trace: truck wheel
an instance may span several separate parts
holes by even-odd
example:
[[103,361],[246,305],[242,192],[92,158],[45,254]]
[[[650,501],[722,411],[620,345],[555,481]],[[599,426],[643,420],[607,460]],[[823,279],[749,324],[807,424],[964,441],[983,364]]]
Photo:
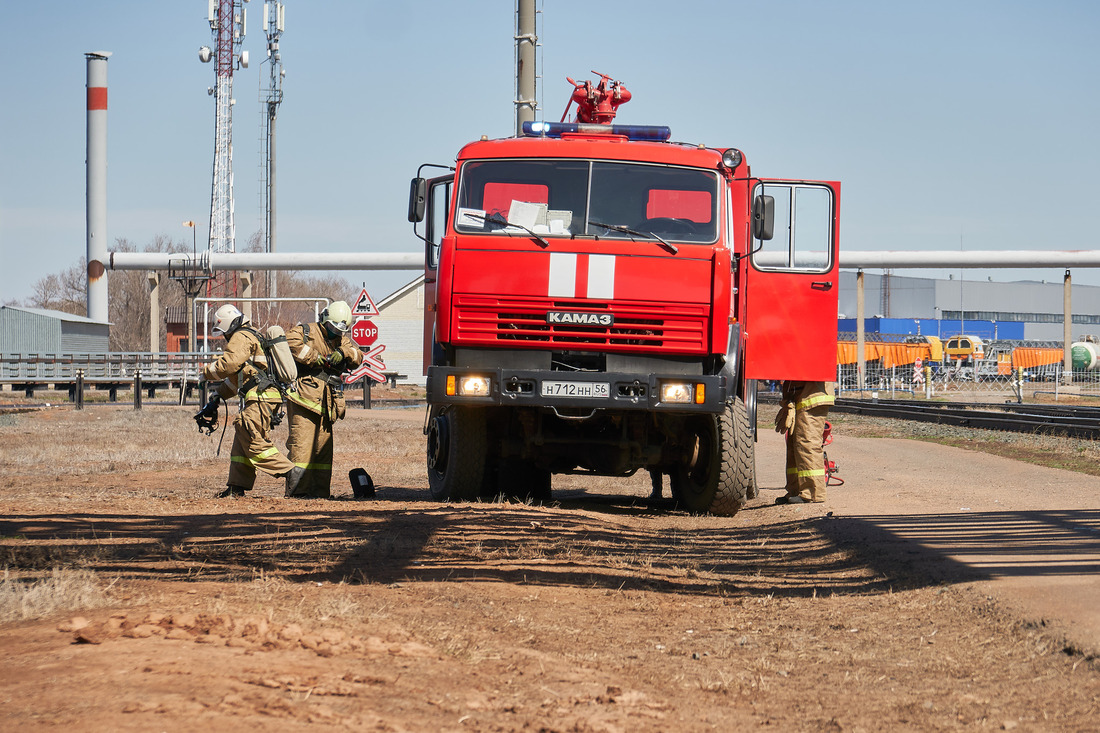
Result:
[[[732,407],[732,414],[735,431],[734,439],[735,469],[736,480],[743,489],[742,497],[738,509],[743,505],[746,499],[756,499],[759,495],[759,490],[755,465],[755,449],[756,439],[755,416],[749,412],[746,404],[740,399],[736,399]],[[736,513],[736,508],[732,513]]]
[[746,408],[739,397],[720,414],[698,416],[687,422],[686,427],[692,437],[687,459],[675,467],[670,477],[673,495],[681,507],[693,513],[710,512],[717,515],[732,516],[742,507],[754,485],[754,447]]
[[464,407],[453,407],[431,418],[428,426],[427,443],[427,464],[430,494],[435,500],[471,500],[477,498],[480,491],[485,469],[486,447],[486,424],[483,410]]

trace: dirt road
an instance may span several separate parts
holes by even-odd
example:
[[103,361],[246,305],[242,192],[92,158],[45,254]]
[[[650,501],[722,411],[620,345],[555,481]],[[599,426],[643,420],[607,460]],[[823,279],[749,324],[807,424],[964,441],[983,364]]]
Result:
[[[773,507],[782,482],[782,447],[776,434],[762,431],[758,451],[762,496],[734,518],[692,517],[673,510],[670,500],[648,501],[648,476],[617,481],[555,476],[553,505],[425,503],[420,410],[355,410],[337,432],[337,477],[365,465],[380,486],[377,501],[356,503],[342,480],[343,500],[289,502],[276,480],[263,479],[251,496],[235,502],[210,498],[224,481],[225,459],[213,457],[214,440],[186,432],[189,410],[98,407],[79,413],[57,410],[0,422],[6,460],[0,522],[0,549],[11,580],[42,578],[63,568],[90,570],[105,593],[84,610],[0,624],[0,725],[11,730],[285,729],[626,731],[725,730],[767,726],[776,730],[1094,730],[1100,711],[1100,636],[1096,617],[1100,479],[915,441],[846,437],[840,415],[830,453],[845,480],[824,505]],[[104,433],[130,448],[105,450],[94,438]]]

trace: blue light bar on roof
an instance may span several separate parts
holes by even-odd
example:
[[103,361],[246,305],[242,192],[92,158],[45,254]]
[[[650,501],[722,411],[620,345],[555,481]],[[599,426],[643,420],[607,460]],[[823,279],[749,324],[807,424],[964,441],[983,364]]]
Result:
[[633,141],[668,141],[672,135],[669,126],[622,125],[609,125],[569,122],[525,121],[522,127],[524,134],[528,136],[559,138],[565,133],[596,134],[607,134],[624,136]]

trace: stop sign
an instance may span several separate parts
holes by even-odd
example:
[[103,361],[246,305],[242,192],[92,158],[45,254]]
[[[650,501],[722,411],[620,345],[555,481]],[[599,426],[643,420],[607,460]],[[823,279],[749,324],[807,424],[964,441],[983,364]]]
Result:
[[351,338],[359,345],[363,347],[369,347],[378,339],[378,330],[376,325],[369,319],[360,319],[353,324],[351,330]]

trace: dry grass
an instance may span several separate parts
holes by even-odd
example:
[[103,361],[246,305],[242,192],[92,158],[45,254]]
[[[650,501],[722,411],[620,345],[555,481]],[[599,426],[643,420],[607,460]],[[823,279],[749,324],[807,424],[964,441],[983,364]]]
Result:
[[385,613],[370,606],[369,597],[360,587],[339,583],[323,583],[309,582],[305,584],[290,581],[276,575],[260,572],[249,582],[222,585],[222,591],[207,609],[213,614],[243,613],[265,617],[271,622],[299,624],[308,627],[319,625],[337,627],[360,622],[368,618],[378,618]]
[[[136,411],[131,408],[111,406],[78,411],[68,410],[35,414],[8,415],[0,427],[0,438],[6,451],[5,470],[16,474],[32,471],[41,475],[82,475],[184,466],[196,466],[208,461],[215,451],[219,433],[209,436],[199,434],[192,418],[195,408],[159,407]],[[223,454],[227,453],[232,436],[231,428],[227,433]]]
[[12,578],[6,568],[0,581],[0,623],[43,618],[60,612],[96,608],[113,603],[108,593],[112,584],[105,586],[92,571],[55,568],[44,578],[33,581],[21,581]]

